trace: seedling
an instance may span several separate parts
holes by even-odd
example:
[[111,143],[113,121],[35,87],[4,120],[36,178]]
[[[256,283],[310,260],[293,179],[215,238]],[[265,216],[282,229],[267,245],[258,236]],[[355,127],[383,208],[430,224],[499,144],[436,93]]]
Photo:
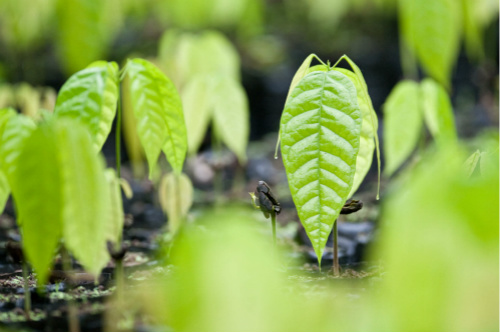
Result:
[[263,181],[259,181],[256,189],[255,193],[250,193],[254,207],[261,210],[266,218],[267,220],[271,215],[272,226],[273,242],[276,247],[276,215],[281,212],[281,208],[280,204],[275,197],[267,183]]

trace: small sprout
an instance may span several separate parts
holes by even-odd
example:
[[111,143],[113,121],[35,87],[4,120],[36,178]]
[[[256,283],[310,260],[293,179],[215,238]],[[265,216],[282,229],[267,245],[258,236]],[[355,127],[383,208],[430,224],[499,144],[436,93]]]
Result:
[[350,200],[346,202],[342,208],[340,214],[350,214],[358,211],[362,209],[363,206],[363,202],[359,200]]
[[[255,208],[260,209],[263,213],[267,220],[271,214],[272,223],[273,241],[276,246],[276,215],[281,212],[281,208],[280,204],[275,197],[267,183],[263,181],[259,181],[255,193],[249,193],[252,199],[252,202]],[[256,204],[258,200],[258,205]]]

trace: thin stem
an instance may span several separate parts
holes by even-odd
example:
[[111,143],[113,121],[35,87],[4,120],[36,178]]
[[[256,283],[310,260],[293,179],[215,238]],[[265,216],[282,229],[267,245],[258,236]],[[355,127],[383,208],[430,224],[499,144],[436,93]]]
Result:
[[276,214],[273,210],[273,212],[271,212],[272,225],[273,241],[274,247],[276,247]]
[[119,94],[117,106],[116,125],[115,132],[116,136],[115,137],[116,169],[117,178],[120,179],[121,175],[121,119],[122,115],[121,106],[121,95]]
[[[214,178],[214,184],[213,182],[215,201],[217,206],[222,201],[223,189],[224,191],[223,184],[223,176],[221,167],[216,167]],[[212,129],[212,149],[214,156],[215,163],[216,165],[222,162],[222,148],[220,139],[217,135],[215,126]]]
[[[70,295],[68,302],[68,321],[70,332],[80,332],[80,328],[78,318],[78,314],[75,299]],[[69,274],[72,268],[71,258],[65,247],[62,247],[61,251],[63,268],[64,272],[68,275],[67,286],[68,284],[68,292],[72,290],[72,282]]]
[[22,269],[24,284],[24,308],[27,321],[31,320],[30,319],[31,303],[31,297],[29,283],[29,268],[28,264],[24,259],[23,262]]
[[124,298],[123,293],[124,295],[124,273],[123,258],[122,258],[115,260],[115,273],[116,291],[118,303],[123,303]]
[[338,276],[340,275],[340,269],[338,255],[338,233],[337,226],[338,220],[336,220],[333,227],[333,268],[332,266],[333,275],[337,277]]

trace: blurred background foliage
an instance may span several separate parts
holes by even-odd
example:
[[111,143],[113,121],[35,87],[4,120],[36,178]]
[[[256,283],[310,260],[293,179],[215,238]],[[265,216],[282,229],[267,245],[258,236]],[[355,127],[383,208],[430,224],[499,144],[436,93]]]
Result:
[[[290,280],[272,255],[271,241],[258,228],[257,217],[246,208],[203,214],[181,232],[171,254],[177,270],[168,279],[144,285],[137,296],[148,296],[143,308],[130,309],[148,313],[156,324],[167,325],[178,331],[304,331],[498,331],[498,0],[176,0],[1,0],[0,5],[0,107],[13,106],[27,115],[37,116],[33,109],[54,107],[55,93],[69,76],[96,60],[124,62],[127,57],[138,55],[151,59],[173,78],[189,108],[199,107],[189,95],[201,96],[206,86],[204,75],[226,77],[234,90],[244,87],[248,98],[248,115],[241,106],[242,118],[249,115],[250,141],[265,139],[247,150],[249,154],[274,147],[264,136],[276,132],[291,78],[301,62],[311,52],[332,60],[346,53],[362,68],[377,114],[395,84],[402,79],[417,80],[429,76],[442,85],[451,97],[459,143],[430,144],[429,149],[418,148],[418,154],[383,187],[380,237],[370,257],[387,271],[361,299],[350,294],[350,288],[327,282],[301,293],[309,279]],[[209,132],[209,123],[217,123],[214,106],[196,123],[191,123],[190,153],[205,149],[213,138],[200,132]],[[140,164],[143,154],[134,132],[128,97],[123,96],[125,139],[129,160]],[[220,56],[201,40],[209,34],[226,50]],[[242,137],[232,149],[227,138],[225,142],[244,162],[247,141]],[[114,134],[103,150],[112,159]],[[225,94],[217,93],[212,105],[224,102]],[[424,147],[430,135],[420,135],[420,145]],[[379,132],[384,132],[384,121],[380,121]]]

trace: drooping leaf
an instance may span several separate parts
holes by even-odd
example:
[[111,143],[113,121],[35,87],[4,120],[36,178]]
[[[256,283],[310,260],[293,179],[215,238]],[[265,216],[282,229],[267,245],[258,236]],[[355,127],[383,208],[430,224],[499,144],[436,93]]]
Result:
[[451,71],[456,61],[458,55],[461,30],[460,14],[461,16],[460,1],[452,0],[421,0],[417,1],[409,0],[399,0],[401,27],[402,34],[410,48],[417,56],[424,69],[429,75],[448,88],[450,80]]
[[375,149],[375,141],[374,139],[377,134],[378,120],[375,121],[375,128],[372,116],[376,119],[376,115],[372,105],[371,100],[366,90],[365,93],[366,85],[359,81],[358,77],[354,72],[340,68],[334,69],[344,74],[352,81],[356,88],[358,104],[362,115],[362,121],[359,151],[356,161],[356,170],[351,191],[348,196],[351,197],[356,192],[369,170],[371,166],[373,158],[373,154]]
[[130,78],[126,75],[122,81],[122,131],[126,149],[130,160],[133,172],[135,178],[143,178],[145,173],[145,159],[146,161],[145,153],[137,132],[137,120],[134,115],[132,101],[131,102],[130,83]]
[[244,164],[247,158],[246,153],[246,148],[248,143],[249,129],[249,116],[248,103],[245,91],[238,82],[228,77],[221,77],[213,88],[214,93],[213,108],[214,126],[217,134],[227,146],[231,150],[236,154],[240,163]]
[[453,110],[449,96],[443,87],[431,79],[425,79],[421,82],[422,102],[425,122],[431,133],[438,143],[443,144],[443,141],[456,142],[457,140],[457,135],[455,126]]
[[5,123],[1,139],[0,156],[0,164],[12,190],[14,188],[16,179],[13,175],[18,165],[17,159],[21,151],[26,138],[30,136],[36,126],[32,119],[22,115],[18,115],[9,118]]
[[167,173],[161,180],[159,188],[159,200],[163,210],[167,215],[170,232],[174,234],[176,233],[187,214],[193,202],[193,187],[189,178],[183,173],[179,174],[171,173]]
[[464,163],[463,166],[467,177],[470,177],[473,173],[477,166],[481,158],[481,154],[480,150],[476,150],[472,155],[470,155]]
[[482,23],[477,14],[478,2],[477,0],[461,0],[463,13],[463,21],[464,37],[465,47],[467,55],[470,60],[481,60],[484,56],[483,28]]
[[97,276],[109,259],[106,243],[106,220],[110,194],[104,174],[104,162],[101,156],[96,154],[92,147],[92,140],[87,130],[73,121],[58,120],[57,129],[60,164],[60,171],[63,183],[63,236],[66,247],[84,267],[87,271]]
[[172,82],[156,67],[151,63],[142,59],[131,59],[127,65],[127,72],[130,78],[130,85],[131,99],[137,121],[137,130],[149,164],[149,177],[151,178],[161,151],[164,151],[171,166],[177,173],[181,173],[187,149],[187,137],[181,101],[176,89]]
[[14,197],[23,239],[23,250],[28,260],[37,273],[38,284],[42,285],[46,282],[58,242],[62,236],[64,199],[62,194],[64,182],[60,173],[60,168],[58,140],[53,127],[42,123],[26,140],[18,156],[18,162],[13,174],[18,185],[12,187]]
[[200,146],[205,135],[212,116],[213,102],[213,97],[211,92],[212,88],[211,84],[217,82],[208,76],[203,76],[199,76],[194,78],[188,82],[183,90],[182,95],[184,114],[186,121],[186,127],[188,135],[188,149],[190,153],[196,153]]
[[54,113],[59,117],[77,119],[81,124],[85,125],[92,134],[96,148],[100,150],[109,134],[115,116],[119,90],[118,73],[118,65],[113,62],[99,61],[72,75],[62,87],[57,98],[55,109]]
[[351,189],[356,168],[356,160],[359,148],[359,140],[361,128],[361,112],[358,107],[356,89],[349,78],[337,71],[314,72],[305,76],[292,92],[284,110],[281,121],[281,144],[283,159],[291,192],[301,221],[313,245],[320,262],[323,250],[332,227]]
[[109,168],[105,170],[106,181],[109,187],[109,192],[110,196],[108,210],[107,228],[106,237],[107,240],[115,244],[120,243],[121,238],[123,229],[124,221],[124,217],[122,199],[120,187],[120,181],[116,176],[116,172],[112,169]]
[[420,86],[415,82],[406,80],[399,83],[394,87],[386,101],[384,107],[384,136],[385,168],[384,173],[389,176],[406,160],[414,149],[421,134],[422,122],[422,113],[420,107]]

